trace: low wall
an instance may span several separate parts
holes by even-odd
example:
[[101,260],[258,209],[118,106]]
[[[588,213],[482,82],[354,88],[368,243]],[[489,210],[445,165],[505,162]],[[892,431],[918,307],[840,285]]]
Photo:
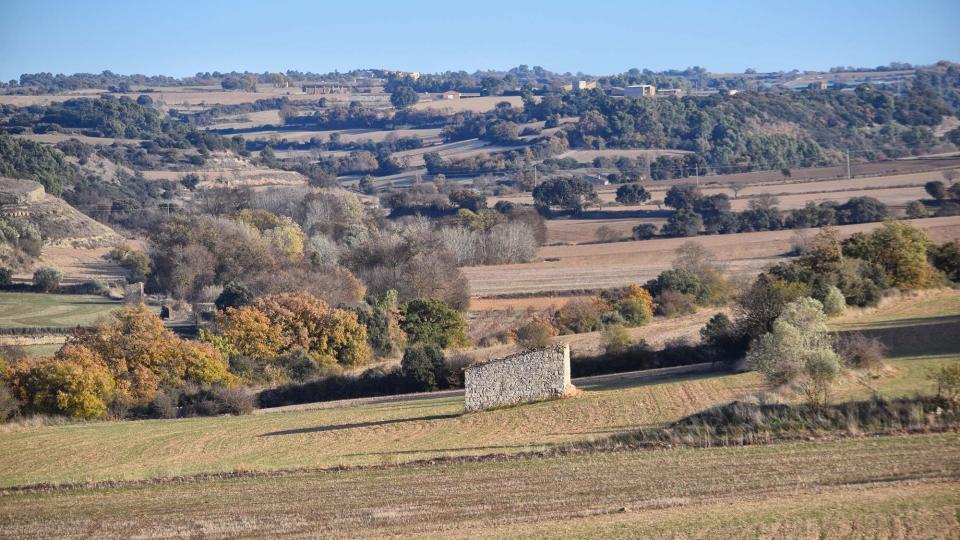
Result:
[[465,369],[465,410],[473,411],[526,402],[560,397],[568,393],[573,388],[570,381],[570,359],[569,346],[565,344],[516,354],[503,358],[473,365]]

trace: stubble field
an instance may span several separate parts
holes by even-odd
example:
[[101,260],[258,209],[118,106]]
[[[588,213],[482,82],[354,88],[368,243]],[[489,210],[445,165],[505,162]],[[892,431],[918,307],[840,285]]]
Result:
[[[750,274],[758,272],[766,265],[784,260],[792,248],[791,242],[798,233],[792,230],[736,234],[578,245],[544,246],[537,251],[537,262],[505,265],[469,267],[463,270],[470,282],[472,294],[479,297],[507,294],[543,292],[614,287],[645,282],[671,266],[676,250],[684,243],[694,240],[713,252],[731,274]],[[926,231],[932,240],[942,242],[960,237],[960,216],[914,220],[910,222]],[[843,236],[872,230],[882,224],[872,223],[837,227]],[[812,229],[802,233],[812,237],[817,232]]]

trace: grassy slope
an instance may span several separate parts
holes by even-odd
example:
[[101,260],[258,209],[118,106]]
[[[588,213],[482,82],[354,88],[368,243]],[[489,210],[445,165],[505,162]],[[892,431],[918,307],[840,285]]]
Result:
[[119,307],[121,303],[100,296],[90,295],[60,295],[33,293],[16,293],[2,292],[0,296],[0,328],[23,327],[67,327],[92,324],[100,317]]
[[458,537],[531,535],[536,537],[657,536],[670,532],[706,537],[753,536],[765,530],[773,536],[831,536],[860,528],[865,533],[889,531],[890,536],[949,536],[956,526],[960,500],[960,438],[955,433],[750,447],[630,452],[379,469],[293,474],[285,476],[126,485],[108,488],[2,494],[0,498],[0,536],[39,537],[224,536],[276,536],[347,537],[427,534]]
[[[585,387],[586,392],[579,398],[463,415],[461,397],[253,416],[95,423],[27,428],[0,434],[0,455],[16,455],[19,459],[0,461],[0,486],[45,482],[69,482],[109,479],[139,479],[208,472],[391,463],[448,455],[474,455],[538,449],[556,443],[596,438],[642,426],[671,421],[704,408],[752,394],[760,389],[759,378],[753,373],[729,375],[702,375],[660,384]],[[869,383],[886,395],[908,395],[931,387],[925,378],[927,367],[960,360],[960,346],[944,354],[942,344],[957,337],[948,335],[932,335],[913,341],[913,351],[901,348],[886,375]],[[894,319],[927,331],[936,326],[920,324],[959,312],[960,291],[940,291],[887,302],[881,309],[851,315],[835,323],[838,328],[853,325],[868,330],[891,326]],[[849,380],[837,389],[837,398],[865,398],[869,390]]]

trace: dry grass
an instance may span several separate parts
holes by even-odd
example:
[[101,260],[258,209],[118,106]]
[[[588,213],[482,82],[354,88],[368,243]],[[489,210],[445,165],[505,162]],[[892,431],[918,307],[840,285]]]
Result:
[[36,492],[13,492],[0,495],[0,535],[21,537],[38,537],[271,536],[346,538],[399,535],[473,537],[695,536],[704,538],[734,536],[811,536],[886,530],[899,537],[947,537],[956,532],[960,470],[960,439],[954,433],[734,448],[627,452],[333,472],[297,473],[275,477],[249,477]]
[[[673,238],[599,244],[566,246],[548,246],[539,249],[537,255],[542,262],[464,268],[474,295],[483,296],[511,293],[523,293],[612,287],[645,282],[669,267],[679,246],[692,239],[686,238]],[[758,272],[768,264],[784,260],[784,254],[792,250],[791,241],[796,233],[790,230],[726,235],[701,236],[694,239],[716,254],[733,274],[750,274]],[[914,224],[927,231],[931,239],[940,242],[960,237],[960,217],[950,217],[913,220]],[[878,228],[879,223],[839,226],[842,236]]]
[[[552,444],[590,439],[637,427],[669,421],[701,409],[757,391],[759,379],[750,374],[721,377],[696,377],[671,383],[623,388],[615,382],[594,387],[582,397],[493,411],[464,415],[462,397],[249,416],[145,421],[103,422],[63,426],[28,428],[0,434],[0,453],[22,457],[0,463],[0,485],[116,479],[140,479],[224,471],[376,464],[448,456],[477,455],[542,449]],[[30,449],[44,448],[41,454]]]
[[452,114],[454,113],[467,111],[478,112],[486,112],[494,109],[499,102],[509,102],[513,108],[518,108],[522,107],[522,98],[519,96],[494,96],[472,97],[464,97],[458,100],[445,100],[431,99],[428,97],[421,96],[421,100],[411,108],[418,110],[427,110],[448,112]]

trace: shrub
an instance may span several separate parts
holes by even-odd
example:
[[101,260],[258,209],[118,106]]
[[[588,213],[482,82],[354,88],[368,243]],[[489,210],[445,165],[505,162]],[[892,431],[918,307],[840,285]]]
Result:
[[732,362],[742,357],[746,350],[747,343],[745,337],[725,313],[716,313],[700,331],[701,341],[708,348],[713,360]]
[[923,185],[928,194],[936,200],[939,201],[945,198],[947,193],[945,184],[941,181],[930,181]]
[[607,307],[604,303],[594,299],[573,299],[568,302],[557,311],[554,317],[554,321],[561,334],[582,333],[595,331],[600,329],[602,325],[602,316]]
[[840,366],[839,358],[832,348],[821,303],[811,298],[802,298],[787,305],[774,323],[772,331],[763,335],[751,345],[747,358],[749,365],[761,373],[770,384],[777,385],[797,381],[811,405],[819,407],[826,404],[830,384],[839,372]]
[[448,372],[441,349],[436,344],[413,343],[404,353],[401,363],[401,372],[410,385],[414,390],[427,391],[435,390],[446,385]]
[[11,269],[4,267],[0,267],[0,287],[5,287],[11,285],[12,281],[13,272]]
[[830,317],[842,315],[846,308],[846,301],[842,292],[836,286],[829,286],[822,302],[824,312]]
[[657,307],[657,313],[666,317],[672,317],[687,314],[694,313],[697,309],[695,300],[693,296],[671,289],[665,291],[658,296]]
[[235,281],[231,281],[225,285],[222,291],[216,299],[215,304],[218,310],[225,311],[228,307],[237,308],[253,303],[254,297],[250,290],[243,284]]
[[312,359],[307,351],[301,348],[298,348],[285,354],[278,356],[274,362],[283,369],[285,373],[290,380],[301,382],[313,379],[320,374],[320,366]]
[[633,227],[632,231],[634,240],[643,240],[650,239],[656,236],[658,229],[655,224],[643,223]]
[[58,288],[62,279],[62,273],[57,269],[49,267],[44,267],[35,271],[33,275],[33,284],[40,292],[52,292]]
[[936,385],[937,396],[943,398],[956,404],[960,404],[960,363],[954,362],[949,364],[941,366],[939,370],[931,373],[929,377]]
[[558,335],[558,331],[548,319],[536,315],[534,318],[514,330],[514,336],[517,343],[524,349],[532,349],[545,347],[550,344],[550,338]]
[[407,335],[411,343],[435,344],[442,348],[462,345],[466,343],[465,329],[466,323],[461,314],[447,305],[444,301],[436,298],[419,298],[409,302],[404,308],[400,325],[402,329]]
[[219,414],[244,415],[250,414],[254,410],[256,401],[254,393],[248,387],[242,386],[225,387],[221,386],[215,386],[213,390],[214,399],[219,405]]
[[602,343],[606,354],[619,354],[628,350],[632,344],[632,339],[624,326],[620,325],[608,325],[604,327],[602,334]]
[[907,205],[906,210],[906,216],[911,219],[915,219],[928,217],[929,213],[926,208],[924,204],[920,201],[912,201]]
[[654,305],[653,299],[647,290],[637,285],[632,285],[624,288],[604,290],[600,296],[602,301],[613,307],[619,318],[618,322],[622,322],[629,326],[640,326],[650,321],[653,317]]
[[11,389],[5,384],[0,381],[0,423],[5,422],[15,417],[19,414],[20,408],[19,402],[14,395]]
[[656,278],[647,282],[643,287],[655,297],[660,298],[665,292],[670,291],[681,293],[690,297],[698,304],[707,304],[710,298],[710,291],[693,272],[680,268],[674,268],[660,273]]
[[834,347],[845,365],[855,369],[875,371],[882,367],[887,348],[877,337],[870,338],[858,332],[839,335]]

